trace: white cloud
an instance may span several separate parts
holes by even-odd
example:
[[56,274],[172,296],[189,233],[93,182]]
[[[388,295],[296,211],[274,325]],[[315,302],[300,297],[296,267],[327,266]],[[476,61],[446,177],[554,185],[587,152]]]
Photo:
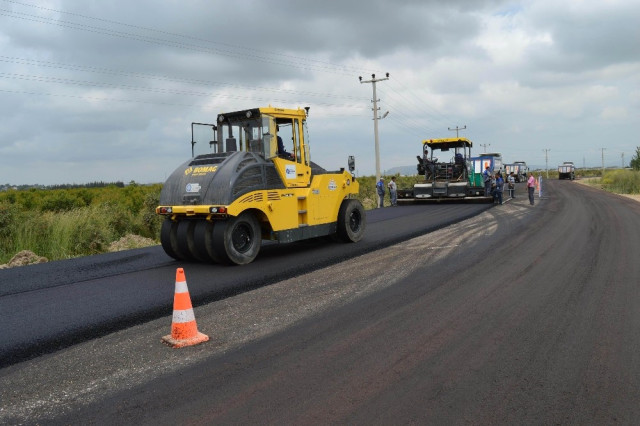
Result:
[[485,30],[477,39],[476,43],[485,50],[495,66],[500,67],[513,67],[522,65],[526,61],[529,49],[548,49],[553,47],[553,40],[550,32],[528,28],[523,25],[523,17],[520,13],[513,15],[489,15],[483,18]]
[[601,116],[604,120],[617,121],[624,120],[628,120],[629,116],[628,110],[624,107],[606,107],[602,109]]

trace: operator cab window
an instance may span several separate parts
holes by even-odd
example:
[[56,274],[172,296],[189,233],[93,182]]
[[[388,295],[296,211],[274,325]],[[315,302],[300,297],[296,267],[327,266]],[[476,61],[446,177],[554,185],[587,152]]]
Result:
[[293,125],[294,121],[290,119],[277,119],[277,136],[281,139],[283,151],[282,153],[278,148],[278,157],[292,161],[296,161],[299,157],[299,145],[295,126]]
[[263,148],[263,154],[266,159],[270,159],[277,156],[276,124],[274,118],[263,114],[261,122],[261,128]]
[[245,130],[247,143],[248,151],[264,156],[264,145],[262,136],[261,131],[262,129],[259,123],[251,123],[246,126]]

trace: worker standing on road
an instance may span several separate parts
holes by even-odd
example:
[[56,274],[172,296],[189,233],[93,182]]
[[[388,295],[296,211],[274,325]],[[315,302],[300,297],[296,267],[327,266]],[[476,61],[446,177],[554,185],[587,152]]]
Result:
[[379,199],[379,208],[383,208],[384,206],[384,200],[385,190],[384,179],[381,177],[377,183],[376,186],[377,192]]
[[508,183],[509,195],[511,198],[515,198],[515,175],[512,171],[508,177]]
[[527,183],[528,194],[530,205],[534,206],[534,193],[535,189],[536,181],[533,175],[533,173],[529,173],[529,177]]
[[390,198],[391,206],[397,206],[397,185],[395,181],[396,177],[394,176],[390,178],[392,179],[391,180],[388,185],[389,190],[390,194]]
[[503,194],[504,180],[502,177],[500,172],[498,172],[495,176],[496,182],[496,186],[494,196],[494,202],[498,202],[501,206],[503,203]]
[[483,176],[484,185],[485,191],[485,197],[487,197],[491,194],[492,178],[489,165],[488,167],[487,165],[486,167],[482,174]]

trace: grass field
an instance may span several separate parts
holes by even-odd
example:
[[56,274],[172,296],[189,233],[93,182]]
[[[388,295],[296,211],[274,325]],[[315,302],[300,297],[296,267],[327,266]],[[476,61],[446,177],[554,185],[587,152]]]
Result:
[[156,215],[154,210],[158,203],[161,185],[139,185],[134,184],[124,187],[109,186],[100,188],[50,189],[31,189],[23,191],[8,191],[0,192],[0,264],[6,263],[14,255],[23,250],[29,250],[50,260],[57,260],[106,252],[111,243],[131,234],[157,239],[161,224],[161,218]]

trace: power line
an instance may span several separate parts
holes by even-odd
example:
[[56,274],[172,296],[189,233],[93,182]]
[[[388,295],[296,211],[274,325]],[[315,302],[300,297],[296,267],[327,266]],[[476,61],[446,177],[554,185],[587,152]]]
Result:
[[[122,84],[89,81],[64,78],[22,74],[0,73],[0,78],[30,81],[84,86],[97,87],[107,87],[119,89],[175,94],[198,96],[212,96],[212,93],[173,89],[153,88]],[[190,83],[197,83],[203,85],[221,85],[244,90],[275,92],[281,94],[291,94],[300,96],[324,97],[328,98],[345,99],[361,101],[365,99],[353,96],[343,96],[325,93],[292,90],[240,85],[207,81],[191,81],[184,79],[176,79],[168,77],[158,77],[142,75],[139,74],[134,76],[138,78],[157,80]],[[346,107],[359,107],[355,105],[342,105]]]
[[[55,9],[8,0],[2,0],[8,3],[83,19],[92,20],[110,25],[121,26],[126,30],[56,19],[14,11],[0,9],[0,14],[11,18],[58,26],[64,28],[139,41],[152,44],[163,45],[180,49],[227,56],[302,69],[342,74],[358,68],[335,64],[329,62],[270,51],[223,43],[171,32]],[[283,89],[250,87],[218,82],[174,78],[165,76],[151,76],[93,67],[39,61],[3,56],[0,60],[7,62],[17,61],[21,63],[57,68],[103,73],[131,77],[180,82],[191,84],[219,85],[247,90],[270,91],[305,96],[311,96],[357,100],[362,98],[309,92],[287,91]],[[420,111],[421,115],[435,117],[430,111],[436,111],[415,96],[398,81],[397,84],[405,89],[403,94],[394,87],[389,87],[397,95],[389,98],[393,101],[397,101],[399,97],[401,102],[390,102],[390,109],[395,111],[393,118],[395,122],[401,122],[406,129],[417,133],[425,131],[425,125],[402,111],[407,110]],[[200,96],[208,96],[208,93],[162,89],[151,90],[129,85],[116,85],[105,83],[95,83],[49,77],[31,76],[31,80],[64,84],[109,87],[168,94],[176,94]],[[157,36],[137,33],[129,30],[139,30],[161,35]],[[340,105],[340,107],[356,109],[355,105]],[[406,105],[417,105],[416,100],[423,105],[413,108]],[[244,97],[224,95],[230,98],[248,99]],[[52,93],[41,93],[50,96],[57,96]],[[325,103],[326,106],[336,106],[335,104]],[[81,100],[88,97],[75,96]],[[29,94],[37,94],[37,91],[30,91]],[[427,132],[434,131],[426,127]],[[108,100],[113,98],[99,98]]]
[[[420,98],[415,95],[415,91],[408,88],[398,79],[394,78],[392,82],[399,85],[403,89],[404,93],[408,94],[413,100],[412,104],[418,106],[418,109],[422,111],[423,109],[425,115],[431,117],[434,121],[438,121],[443,123],[452,121],[451,119],[432,107],[429,103],[424,101],[424,99]],[[406,97],[394,89],[393,84],[389,87],[401,96],[406,99]],[[436,126],[436,128],[443,127],[445,126]]]
[[[342,70],[355,68],[340,66],[321,61],[272,52],[269,58],[260,55],[256,55],[235,51],[222,50],[153,37],[77,23],[52,19],[28,14],[0,9],[0,14],[8,17],[59,26],[72,29],[92,32],[100,34],[131,39],[150,43],[161,44],[184,49],[224,55],[293,67],[338,73]],[[194,84],[221,85],[249,90],[260,90],[294,94],[300,96],[310,96],[358,100],[363,99],[353,96],[340,96],[333,94],[296,91],[282,89],[249,87],[226,83],[173,78],[164,76],[151,76],[97,68],[55,63],[49,63],[43,66],[91,72],[97,72],[141,78],[148,78],[167,81],[177,81]],[[222,45],[211,41],[164,31],[97,18],[12,1],[4,0],[14,4],[90,19],[147,31]],[[73,81],[53,77],[25,76],[14,76],[13,78],[78,85],[99,85],[103,87],[117,87],[132,90],[143,90],[134,86],[112,85],[105,83],[96,83]],[[13,62],[42,65],[44,61],[36,61],[4,56],[1,60],[5,62]],[[184,94],[202,96],[206,94],[181,91],[168,91],[165,93]],[[251,51],[258,51],[255,49],[233,46],[233,48]],[[289,59],[272,60],[274,56]],[[303,64],[310,62],[316,64],[311,67]],[[348,108],[355,107],[351,105],[343,105]],[[294,58],[295,64],[288,60]],[[269,51],[260,50],[262,54]],[[4,78],[10,78],[5,73]],[[336,105],[326,103],[324,105]]]
[[[301,69],[329,72],[338,74],[347,72],[358,68],[335,64],[324,61],[270,51],[223,43],[171,32],[66,11],[9,0],[2,0],[8,3],[83,19],[92,20],[110,25],[121,26],[128,30],[123,31],[116,28],[108,28],[65,20],[55,19],[14,11],[0,9],[0,14],[8,17],[83,31],[183,49],[252,60]],[[405,101],[396,106],[390,104],[391,109],[399,111],[396,115],[417,128],[424,127],[424,125],[409,118],[409,114],[400,112],[406,109],[405,105],[412,102],[402,93],[392,87],[393,91]],[[107,73],[114,73],[118,75],[141,77],[132,73],[124,73],[118,71],[62,64],[49,63],[43,66]],[[253,90],[265,90],[281,92],[281,89],[260,88],[232,85],[228,83],[212,82],[203,82],[208,85],[214,84]],[[297,95],[336,97],[336,95],[294,91]],[[202,81],[172,78],[168,77],[169,81],[179,81],[202,85]],[[22,61],[22,63],[35,63],[19,58],[11,58],[4,56],[0,60],[7,61]],[[160,35],[160,37],[131,32],[129,29],[149,32]],[[168,79],[163,76],[144,76],[141,78]],[[355,97],[341,96],[337,98],[359,100]],[[90,84],[66,81],[67,84]],[[181,39],[177,40],[169,39],[165,36]],[[420,108],[429,110],[429,105]],[[60,84],[63,80],[54,80]],[[406,93],[412,93],[405,88]]]
[[[43,92],[0,89],[1,93],[9,93],[29,95],[58,97],[96,101],[102,101],[128,103],[137,103],[158,105],[171,106],[200,107],[211,106],[211,102],[204,104],[194,104],[170,102],[154,100],[126,99],[107,97],[103,97],[84,95],[77,95],[63,94]],[[282,102],[289,102],[289,100],[282,100],[270,98],[264,98],[252,96],[226,95],[220,95],[219,98],[227,99],[246,100],[266,102],[271,102],[275,101]],[[342,105],[317,103],[311,103],[304,101],[298,101],[299,104],[316,105],[328,107],[342,107]],[[359,106],[355,105],[349,108],[355,110],[363,108]],[[324,115],[330,116],[335,115],[329,113]],[[344,114],[335,114],[339,116]]]
[[[235,51],[230,48],[209,47],[191,43],[138,34],[62,20],[43,17],[4,9],[0,9],[0,15],[18,19],[82,31],[139,41],[151,44],[162,45],[193,51],[256,61],[266,63],[311,71],[327,71],[337,74],[348,75],[362,70],[360,68],[350,67],[299,57],[273,52],[248,48],[234,47],[234,49],[244,49],[247,53]],[[146,29],[151,31],[155,31],[166,35],[170,34],[179,37],[188,39],[191,37],[156,30]],[[113,21],[108,22],[140,29],[145,27],[138,27]],[[191,38],[209,44],[221,44],[207,40]],[[266,51],[270,55],[263,55]],[[98,19],[89,17],[84,17],[90,19]],[[66,12],[56,11],[60,13]]]
[[414,139],[418,141],[424,139],[424,133],[414,126],[406,124],[409,122],[401,117],[398,117],[399,114],[394,114],[392,109],[390,114],[387,118],[393,123],[394,123],[396,128],[416,138]]
[[[352,67],[340,64],[336,64],[311,58],[285,54],[281,52],[253,48],[249,47],[214,41],[198,37],[161,30],[153,28],[116,21],[67,11],[56,9],[10,0],[1,0],[5,2],[51,12],[107,23],[145,31],[187,39],[202,42],[218,45],[234,49],[239,49],[256,52],[262,54],[267,53],[271,56],[278,56],[292,59],[296,61],[305,61],[312,62],[344,70],[346,72],[360,72],[361,68]],[[28,16],[35,16],[33,15],[22,14]]]
[[414,105],[409,105],[401,100],[398,102],[398,96],[390,92],[383,90],[379,90],[383,95],[387,97],[387,104],[391,110],[404,111],[410,111],[411,114],[403,112],[402,115],[406,121],[412,123],[411,126],[415,127],[420,132],[421,138],[425,139],[425,135],[436,133],[436,131],[430,126],[423,122],[428,118],[426,116],[418,106]]

